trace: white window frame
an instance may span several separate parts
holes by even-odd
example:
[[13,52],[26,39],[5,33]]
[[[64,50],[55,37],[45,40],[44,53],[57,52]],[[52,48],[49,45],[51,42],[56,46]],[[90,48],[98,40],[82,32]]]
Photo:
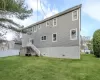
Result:
[[34,31],[34,27],[36,26],[33,26],[33,33]]
[[32,30],[34,32],[35,32],[35,28],[34,30],[35,25]]
[[[57,18],[55,18],[53,20],[53,25],[54,27],[57,26]],[[56,19],[56,25],[54,24],[54,20]]]
[[[53,33],[52,36],[52,42],[57,42],[57,33]],[[56,41],[53,40],[53,35],[56,34]]]
[[[40,37],[40,41],[46,41],[47,40],[47,36],[46,35]],[[42,40],[42,37],[43,37],[46,36],[46,40]]]
[[32,32],[34,32],[34,28],[32,26]]
[[[74,10],[73,12],[72,10],[72,21],[78,20],[78,10]],[[74,17],[74,11],[77,11],[77,18],[75,20]]]
[[37,26],[34,26],[34,32],[37,32]]
[[41,29],[41,25],[39,23],[38,28]]
[[[49,21],[46,21],[46,27],[50,26],[49,25]],[[47,25],[47,23],[48,23],[48,24]]]
[[[75,29],[71,29],[70,32],[70,40],[77,40],[77,28]],[[74,38],[72,38],[72,30],[76,30],[76,37]]]

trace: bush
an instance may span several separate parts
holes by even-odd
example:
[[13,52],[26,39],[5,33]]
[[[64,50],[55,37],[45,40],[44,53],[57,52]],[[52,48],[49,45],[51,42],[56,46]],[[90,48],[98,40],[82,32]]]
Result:
[[93,48],[94,54],[96,57],[100,57],[100,29],[96,31],[95,30],[93,37]]

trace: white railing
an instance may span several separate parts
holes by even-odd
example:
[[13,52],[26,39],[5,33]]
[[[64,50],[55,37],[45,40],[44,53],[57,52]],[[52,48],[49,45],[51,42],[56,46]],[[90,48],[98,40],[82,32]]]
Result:
[[33,45],[34,44],[28,43],[27,46],[31,47],[36,53],[39,57],[40,55],[40,50]]

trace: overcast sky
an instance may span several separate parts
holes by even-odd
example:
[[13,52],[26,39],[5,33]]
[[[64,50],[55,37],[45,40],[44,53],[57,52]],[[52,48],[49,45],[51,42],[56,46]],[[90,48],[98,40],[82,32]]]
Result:
[[[82,8],[81,21],[81,35],[84,36],[88,36],[92,37],[93,34],[95,30],[100,29],[100,0],[41,0],[41,4],[40,3],[40,0],[38,0],[38,21],[37,18],[37,0],[26,0],[25,3],[26,5],[27,3],[28,7],[33,9],[33,11],[32,16],[27,19],[26,19],[23,21],[13,18],[14,21],[20,24],[25,26],[25,27],[34,23],[45,18],[53,15],[60,12],[72,7],[77,5],[82,4]],[[12,36],[12,33],[7,34],[11,36]],[[12,37],[8,37],[10,41],[11,38]],[[40,5],[43,7],[41,9]],[[42,9],[44,10],[42,11]],[[43,12],[44,11],[44,14]]]

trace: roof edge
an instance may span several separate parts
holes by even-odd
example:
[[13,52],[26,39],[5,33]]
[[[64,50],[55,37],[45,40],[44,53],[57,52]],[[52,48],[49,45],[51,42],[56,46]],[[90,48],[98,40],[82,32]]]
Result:
[[72,11],[74,10],[82,7],[82,4],[78,5],[77,5],[73,7],[63,11],[49,17],[37,22],[30,25],[22,29],[22,30],[33,27],[34,26],[44,22],[54,18],[62,15]]

